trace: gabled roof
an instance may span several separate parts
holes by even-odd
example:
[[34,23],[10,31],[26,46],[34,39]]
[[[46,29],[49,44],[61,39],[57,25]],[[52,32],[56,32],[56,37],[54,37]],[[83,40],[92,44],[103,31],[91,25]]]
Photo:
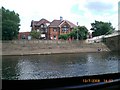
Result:
[[50,27],[59,27],[65,22],[67,22],[70,26],[72,28],[77,26],[71,22],[67,20],[61,20],[63,21],[59,20],[53,20],[50,24],[49,28]]
[[49,21],[43,18],[39,21],[33,21],[32,19],[31,26],[33,25],[38,26],[42,24],[51,23]]
[[65,20],[70,26],[72,28],[77,26],[71,22],[67,20]]
[[54,20],[50,23],[49,27],[59,27],[59,25],[60,25],[62,21],[60,20]]
[[68,25],[72,28],[77,26],[71,22],[67,20],[64,20],[59,26],[60,27],[63,23],[67,22],[65,23],[70,24]]
[[39,21],[38,21],[37,25],[46,24],[47,23],[51,23],[49,21],[43,18]]
[[59,27],[65,22],[67,22],[70,26],[72,28],[77,26],[71,22],[67,20],[61,20],[63,21],[59,20],[53,20],[51,23],[47,20],[43,18],[39,21],[34,21],[32,20],[31,24],[31,28],[33,24],[35,26],[40,26],[42,24],[50,23],[49,27]]

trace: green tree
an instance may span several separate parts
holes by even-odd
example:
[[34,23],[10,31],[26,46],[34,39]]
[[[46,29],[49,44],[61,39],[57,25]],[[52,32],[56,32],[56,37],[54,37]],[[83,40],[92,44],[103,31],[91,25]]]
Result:
[[30,36],[31,34],[32,38],[37,39],[39,39],[41,34],[40,30],[38,33],[36,30],[32,30],[30,33]]
[[64,39],[65,40],[69,38],[69,37],[72,38],[74,37],[74,39],[77,39],[77,32],[78,34],[78,39],[81,40],[87,39],[88,31],[88,29],[84,26],[77,26],[79,27],[75,27],[73,30],[73,31],[68,34],[64,34],[59,36],[59,39]]
[[109,21],[109,24],[108,22],[96,21],[96,19],[94,23],[91,23],[92,28],[90,29],[94,31],[93,33],[93,37],[96,36],[104,35],[109,34],[111,34],[115,29],[115,27],[114,29],[112,25]]
[[73,31],[68,35],[71,37],[75,37],[73,38],[77,39],[77,32],[78,34],[78,39],[80,40],[87,39],[88,31],[88,29],[84,26],[79,26],[73,29]]
[[63,34],[59,36],[59,39],[62,39],[67,40],[69,36],[67,35],[69,34]]
[[78,32],[79,38],[80,40],[85,39],[87,39],[88,31],[88,29],[84,26],[78,26]]
[[14,12],[15,11],[11,11],[7,9],[6,10],[3,6],[0,10],[2,10],[2,40],[9,40],[16,39],[18,36],[19,31],[20,21],[19,14]]

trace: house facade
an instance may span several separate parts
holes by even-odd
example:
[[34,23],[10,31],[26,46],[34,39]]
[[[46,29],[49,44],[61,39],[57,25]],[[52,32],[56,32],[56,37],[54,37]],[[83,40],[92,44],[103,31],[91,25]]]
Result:
[[48,37],[47,38],[48,34],[48,27],[50,24],[51,23],[47,20],[43,18],[39,21],[33,21],[32,19],[31,24],[31,30],[36,30],[37,32],[41,32],[40,38],[43,39],[47,39]]
[[[61,17],[60,20],[54,20],[51,22],[47,21],[49,20],[44,19],[44,22],[40,23],[42,19],[39,21],[32,21],[31,24],[31,28],[32,26],[31,30],[36,30],[40,31],[38,30],[43,31],[43,34],[45,34],[45,38],[51,40],[58,40],[59,39],[59,35],[66,34],[70,33],[73,29],[73,28],[77,26],[71,22],[67,20],[63,20]],[[45,25],[48,23],[49,23],[49,25]],[[42,24],[42,28],[41,26]]]

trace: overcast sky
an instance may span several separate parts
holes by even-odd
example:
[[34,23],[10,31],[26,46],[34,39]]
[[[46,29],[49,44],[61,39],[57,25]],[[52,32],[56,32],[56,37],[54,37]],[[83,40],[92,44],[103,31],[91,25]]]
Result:
[[60,16],[62,16],[64,20],[68,20],[74,23],[75,25],[78,21],[80,26],[86,26],[89,30],[91,27],[91,22],[92,24],[95,20],[107,22],[111,22],[114,28],[118,29],[118,0],[0,0],[1,3],[0,6],[6,7],[5,8],[10,10],[13,11],[13,10],[20,15],[21,22],[19,23],[21,24],[20,28],[20,32],[29,31],[31,30],[30,26],[31,22],[31,20],[39,21],[40,19],[44,18],[50,21],[55,20],[53,19],[58,19],[59,21]]

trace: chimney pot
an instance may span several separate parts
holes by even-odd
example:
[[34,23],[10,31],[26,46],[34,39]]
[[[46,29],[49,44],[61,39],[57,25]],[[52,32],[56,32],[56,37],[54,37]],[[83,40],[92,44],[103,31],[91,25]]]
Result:
[[61,22],[63,19],[63,17],[61,15],[60,18]]

